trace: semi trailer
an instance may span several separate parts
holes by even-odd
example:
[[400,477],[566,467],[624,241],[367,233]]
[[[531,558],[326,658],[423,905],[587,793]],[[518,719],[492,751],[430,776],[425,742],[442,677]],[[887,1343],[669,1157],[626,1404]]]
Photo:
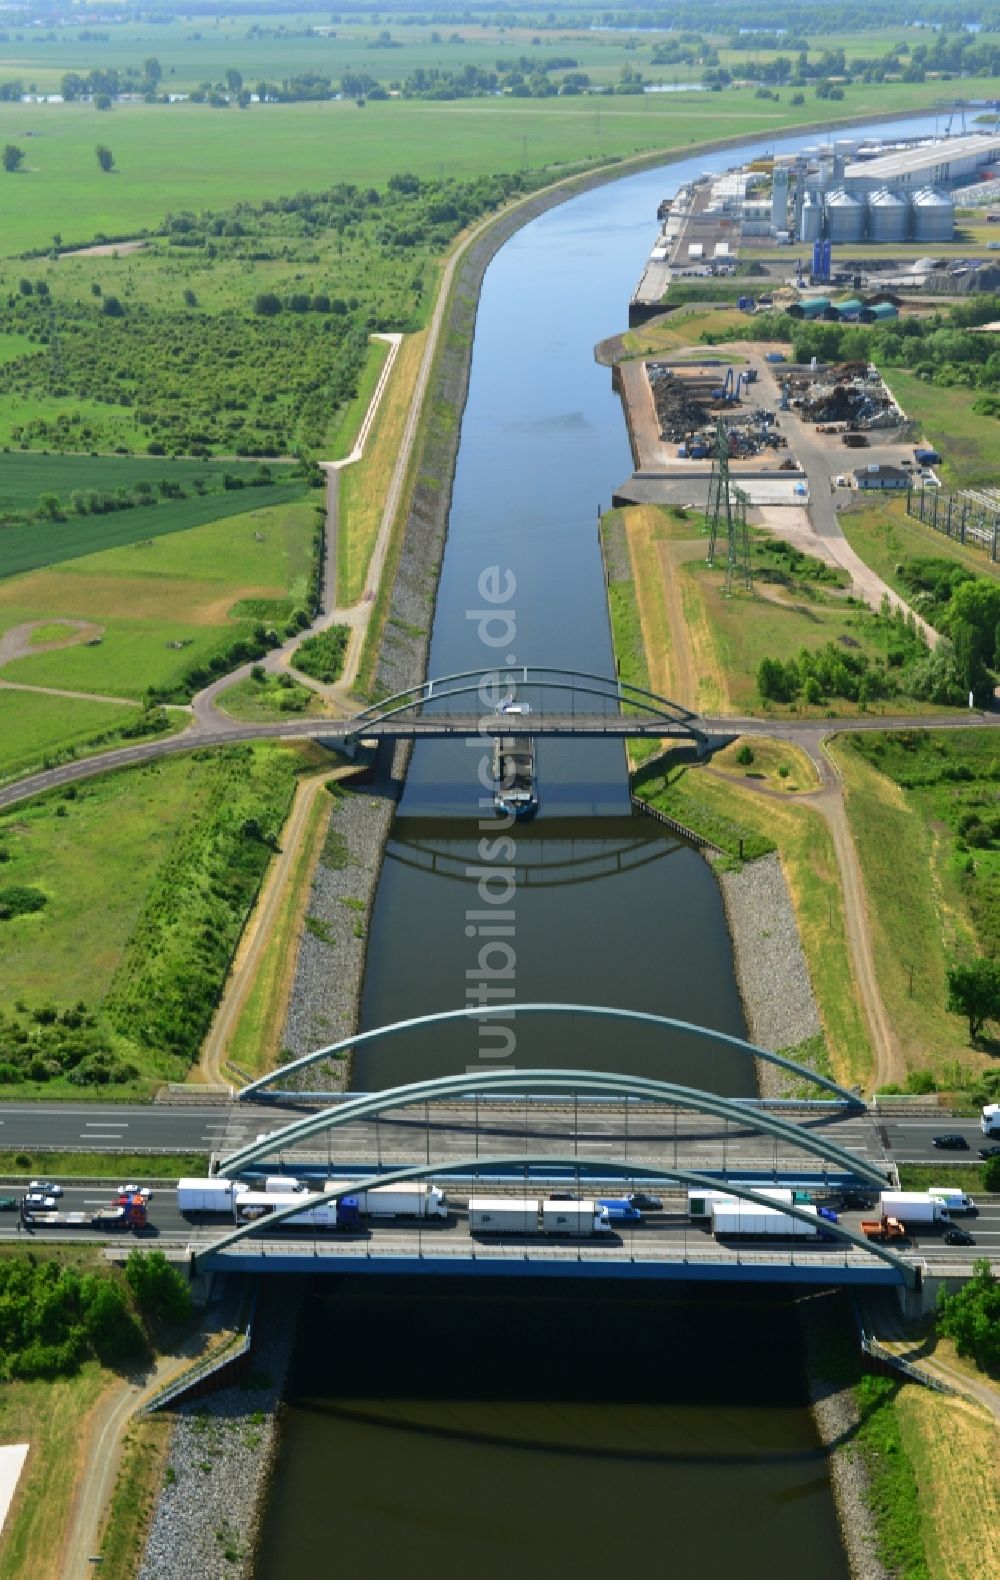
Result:
[[[316,1201],[282,1221],[280,1227],[293,1229],[302,1227],[347,1230],[357,1230],[362,1226],[357,1197],[348,1196],[332,1201]],[[279,1211],[301,1203],[301,1193],[293,1191],[280,1193],[247,1191],[236,1198],[236,1220],[241,1223],[264,1219]]]
[[[820,1232],[819,1224],[806,1222],[781,1210],[744,1202],[718,1202],[713,1205],[712,1216],[713,1232],[717,1238],[744,1237],[796,1237],[815,1238]],[[803,1210],[817,1217],[815,1207],[804,1206]]]
[[430,1218],[447,1219],[449,1210],[445,1193],[439,1187],[426,1183],[399,1183],[358,1191],[351,1189],[347,1182],[330,1180],[324,1184],[324,1190],[328,1192],[347,1189],[358,1204],[358,1210],[364,1216],[379,1218]]
[[895,1218],[907,1225],[931,1225],[939,1222],[947,1224],[950,1220],[948,1208],[939,1199],[927,1192],[883,1191],[880,1196],[880,1211],[882,1216]]
[[572,1201],[503,1197],[471,1197],[469,1203],[470,1232],[474,1234],[513,1234],[559,1236],[587,1238],[612,1232],[608,1211],[593,1200],[584,1199]]
[[180,1178],[177,1184],[177,1207],[183,1213],[219,1213],[232,1214],[236,1197],[250,1189],[246,1184],[220,1176],[206,1178]]

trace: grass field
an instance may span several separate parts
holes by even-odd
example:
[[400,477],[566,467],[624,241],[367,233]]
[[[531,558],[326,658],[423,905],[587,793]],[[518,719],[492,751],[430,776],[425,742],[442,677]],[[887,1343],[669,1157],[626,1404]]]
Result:
[[[938,812],[921,806],[916,798],[864,760],[845,739],[837,739],[829,749],[847,788],[846,808],[865,883],[879,987],[909,1069],[929,1069],[943,1083],[957,1059],[966,1070],[979,1071],[987,1064],[987,1055],[970,1047],[966,1022],[947,1011],[946,968],[954,958],[966,958],[978,951],[949,830]],[[949,741],[944,750],[964,751],[962,741]]]
[[[5,1002],[23,1019],[48,1006],[62,1013],[82,1002],[95,1019],[95,1033],[114,1056],[135,1065],[141,1074],[107,1088],[116,1096],[145,1091],[158,1076],[181,1077],[199,1040],[200,1015],[209,1014],[271,850],[266,840],[282,826],[297,774],[313,762],[311,754],[288,747],[264,746],[171,758],[139,768],[126,769],[15,808],[0,819],[0,837],[11,859],[4,864],[4,882],[38,888],[47,898],[44,910],[1,924],[0,973],[5,985]],[[78,1095],[80,1088],[50,1069],[47,1078],[16,1082],[5,1069],[6,1093],[54,1096]],[[185,975],[185,999],[172,1010],[174,971]],[[211,936],[202,932],[202,914],[212,916]],[[137,994],[144,1005],[141,1016],[133,999]]]
[[39,1176],[59,1180],[64,1178],[108,1180],[112,1176],[119,1176],[121,1181],[170,1180],[191,1176],[201,1177],[208,1167],[208,1154],[186,1153],[168,1153],[152,1158],[147,1154],[41,1151],[0,1151],[0,1178],[26,1183],[30,1177]]
[[[636,776],[637,792],[735,855],[742,837],[745,855],[751,859],[777,847],[789,887],[822,1025],[831,1072],[844,1084],[870,1084],[871,1050],[849,960],[839,874],[831,838],[822,816],[790,794],[785,802],[763,797],[723,774],[741,771],[732,760],[735,746],[706,766],[680,766],[670,770],[664,786],[655,764]],[[751,743],[766,783],[796,784],[808,789],[813,772],[795,749],[781,743],[755,741]],[[777,771],[783,765],[789,768],[788,781],[782,781]]]
[[927,1560],[927,1580],[989,1580],[995,1566],[994,1535],[1000,1515],[1000,1455],[996,1423],[982,1408],[963,1399],[947,1397],[916,1386],[907,1386],[896,1396],[895,1407],[903,1448],[914,1469],[920,1504],[920,1524]]
[[922,436],[942,454],[942,464],[936,468],[945,484],[960,486],[982,483],[993,484],[996,479],[995,457],[1000,439],[1000,423],[994,418],[979,415],[971,410],[975,392],[956,388],[941,389],[906,371],[890,368],[881,370],[886,383],[907,415],[920,426]]
[[325,711],[322,700],[316,693],[294,681],[289,685],[280,684],[282,679],[291,680],[291,676],[268,676],[263,682],[250,678],[238,682],[221,693],[218,699],[218,706],[232,717],[247,722],[273,721],[283,719],[322,716]]
[[[702,334],[719,335],[731,330],[744,321],[744,315],[730,308],[717,308],[705,309],[694,306],[684,306],[669,314],[663,323],[652,324],[628,331],[623,338],[624,347],[628,357],[671,353],[680,348],[698,344]],[[726,362],[738,365],[746,359],[739,355],[730,356],[727,352]]]
[[342,459],[350,453],[357,439],[360,428],[375,392],[379,378],[391,348],[387,341],[373,338],[369,344],[367,361],[354,399],[342,408],[330,432],[324,459]]
[[257,489],[216,496],[221,500],[237,499],[241,512],[191,528],[133,542],[0,582],[0,630],[36,619],[49,623],[53,617],[92,621],[104,630],[99,646],[74,645],[11,660],[1,674],[10,681],[140,699],[151,685],[169,690],[192,664],[206,662],[249,628],[257,601],[288,600],[293,606],[305,603],[316,517],[311,499],[280,497],[269,505]]
[[357,602],[363,592],[371,555],[381,522],[385,498],[396,461],[425,342],[425,332],[406,337],[399,350],[388,387],[385,391],[363,456],[359,462],[343,470],[340,479],[340,510],[338,534],[337,601],[343,608]]
[[972,547],[967,547],[907,516],[904,501],[894,501],[884,505],[843,512],[840,517],[841,527],[852,548],[889,585],[906,598],[912,596],[896,569],[900,562],[913,557],[945,558],[959,563],[978,575],[1000,579],[1000,566],[993,563],[986,554]]
[[[391,100],[358,110],[352,101],[256,106],[245,112],[221,112],[204,105],[117,104],[110,114],[84,104],[40,105],[0,104],[0,141],[28,147],[23,171],[6,179],[17,183],[18,201],[7,217],[3,247],[9,257],[30,248],[49,248],[57,231],[67,245],[88,243],[98,236],[125,237],[158,225],[168,210],[217,208],[349,180],[361,186],[384,183],[391,173],[412,168],[457,177],[608,159],[653,149],[671,150],[718,137],[755,137],[814,120],[827,124],[921,108],[941,96],[940,84],[849,85],[833,121],[827,105],[808,94],[806,104],[792,107],[788,93],[777,103],[756,100],[750,88],[700,96],[694,105],[683,95],[664,94],[599,100],[490,98],[444,102]],[[92,152],[99,141],[111,145],[117,166],[111,178],[101,173]]]
[[[5,1382],[0,1410],[0,1431],[5,1442],[31,1442],[32,1448],[25,1465],[14,1502],[0,1538],[0,1573],[15,1580],[30,1576],[42,1580],[62,1580],[61,1548],[78,1479],[86,1473],[81,1456],[83,1423],[88,1413],[116,1378],[95,1361],[87,1361],[74,1378]],[[89,1253],[75,1253],[83,1272],[96,1260],[96,1248]]]
[[311,805],[298,850],[273,927],[251,987],[235,1025],[227,1051],[227,1062],[237,1071],[255,1077],[276,1066],[281,1049],[281,1039],[298,953],[298,942],[310,896],[312,880],[331,817],[331,798],[320,790]]
[[51,755],[92,746],[136,719],[133,710],[112,704],[69,699],[0,688],[0,781],[16,778],[43,766]]
[[[188,530],[230,516],[246,514],[251,507],[259,511],[282,507],[305,493],[304,484],[298,482],[245,490],[235,490],[162,502],[154,507],[137,507],[100,515],[69,515],[65,521],[17,524],[0,528],[0,578],[16,575],[112,548],[123,547]],[[51,461],[73,461],[68,457],[51,457]]]

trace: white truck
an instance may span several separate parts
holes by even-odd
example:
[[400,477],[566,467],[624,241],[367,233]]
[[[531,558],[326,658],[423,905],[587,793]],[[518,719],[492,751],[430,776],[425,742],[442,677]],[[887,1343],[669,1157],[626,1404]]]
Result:
[[1000,1103],[986,1104],[981,1110],[981,1131],[988,1136],[1000,1136]]
[[468,1208],[470,1233],[475,1234],[535,1234],[539,1232],[539,1214],[540,1204],[538,1199],[481,1196],[470,1198]]
[[[724,1190],[707,1190],[703,1188],[688,1190],[688,1216],[692,1218],[710,1218],[715,1205],[723,1203],[738,1204],[741,1199]],[[778,1205],[790,1204],[796,1199],[796,1195],[791,1188],[769,1187],[747,1182],[749,1188]],[[806,1197],[802,1194],[802,1204],[807,1205]],[[752,1207],[752,1202],[746,1205]]]
[[938,1187],[930,1186],[927,1194],[940,1201],[950,1214],[959,1213],[976,1213],[978,1209],[975,1201],[958,1187]]
[[358,1192],[349,1187],[348,1182],[331,1180],[324,1183],[324,1191],[347,1190],[357,1202],[360,1215],[378,1218],[430,1218],[447,1219],[449,1210],[445,1193],[438,1187],[425,1182],[392,1184]]
[[249,1189],[245,1183],[218,1176],[207,1178],[180,1178],[177,1183],[177,1206],[181,1213],[233,1213],[235,1199]]
[[294,1177],[283,1175],[269,1177],[265,1179],[263,1189],[266,1194],[278,1194],[299,1193],[308,1191],[309,1187],[306,1182]]
[[880,1197],[880,1212],[883,1217],[896,1218],[908,1227],[912,1225],[927,1225],[939,1222],[946,1224],[950,1222],[949,1211],[944,1203],[929,1192],[883,1191]]
[[541,1205],[542,1234],[554,1236],[588,1237],[612,1233],[608,1209],[600,1206],[593,1200],[582,1199],[575,1202],[544,1200]]
[[[746,1237],[785,1237],[814,1238],[819,1234],[819,1223],[808,1223],[776,1208],[764,1207],[745,1202],[720,1202],[713,1205],[712,1222],[713,1232],[717,1238]],[[816,1217],[816,1208],[804,1206],[802,1210]]]
[[[273,1213],[295,1205],[300,1199],[299,1193],[293,1192],[278,1193],[269,1191],[263,1192],[247,1190],[236,1197],[236,1219],[241,1223],[267,1217]],[[336,1228],[338,1224],[337,1202],[318,1202],[282,1222],[281,1228],[310,1227]]]
[[474,1234],[513,1234],[559,1236],[586,1238],[613,1232],[607,1209],[601,1207],[593,1200],[584,1199],[572,1201],[534,1199],[510,1197],[471,1197],[469,1203],[470,1232]]

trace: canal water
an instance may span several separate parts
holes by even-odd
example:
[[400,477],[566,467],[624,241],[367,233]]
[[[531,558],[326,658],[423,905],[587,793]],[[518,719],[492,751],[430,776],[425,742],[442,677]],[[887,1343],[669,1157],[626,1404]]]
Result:
[[[481,1576],[641,1573],[845,1580],[826,1469],[805,1404],[793,1313],[780,1299],[753,1303],[702,1295],[693,1303],[655,1291],[410,1283],[318,1285],[300,1339],[257,1580],[451,1568]],[[493,818],[483,746],[441,742],[417,746],[375,900],[362,1011],[364,1027],[463,1004],[484,986],[520,999],[630,1005],[742,1035],[745,1029],[718,885],[696,853],[630,817],[623,749],[610,743],[543,742],[538,747],[541,806],[536,822],[503,833]],[[676,162],[586,193],[536,219],[504,245],[485,276],[428,672],[432,675],[527,663],[613,673],[596,516],[631,465],[622,413],[591,348],[626,323],[627,302],[653,239],[657,203],[699,172],[802,142],[802,136]],[[370,1089],[458,1069],[568,1065],[630,1069],[742,1096],[753,1088],[748,1065],[681,1039],[613,1032],[577,1016],[512,1024],[513,1046],[483,1034],[481,1026],[389,1044],[355,1063],[355,1086]],[[927,120],[864,130],[898,135],[934,129]]]

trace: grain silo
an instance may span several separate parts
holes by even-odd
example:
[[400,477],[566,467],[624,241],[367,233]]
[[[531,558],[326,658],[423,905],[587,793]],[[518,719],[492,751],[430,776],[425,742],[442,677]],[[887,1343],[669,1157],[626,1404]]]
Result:
[[772,228],[774,232],[786,230],[788,226],[789,176],[787,167],[776,166],[773,173],[773,181],[771,219]]
[[820,237],[822,211],[819,203],[812,193],[807,192],[802,205],[800,227],[800,241],[811,243]]
[[915,192],[913,199],[913,218],[912,231],[913,239],[922,242],[950,242],[954,237],[954,203],[946,193],[927,188]]
[[826,225],[827,234],[833,244],[858,242],[862,240],[863,231],[864,207],[860,200],[842,188],[829,194],[825,202]]
[[902,197],[885,187],[871,194],[868,201],[868,236],[871,243],[896,243],[905,240],[909,227],[909,206]]

